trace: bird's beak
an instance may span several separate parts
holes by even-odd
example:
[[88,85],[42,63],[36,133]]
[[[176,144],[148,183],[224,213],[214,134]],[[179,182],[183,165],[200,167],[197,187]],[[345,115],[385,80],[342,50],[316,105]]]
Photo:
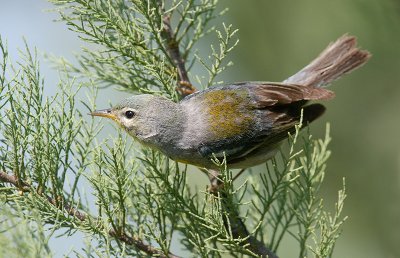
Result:
[[102,110],[97,110],[90,113],[88,113],[92,116],[96,116],[109,118],[116,121],[117,119],[117,118],[113,112],[112,113],[112,109],[104,109]]

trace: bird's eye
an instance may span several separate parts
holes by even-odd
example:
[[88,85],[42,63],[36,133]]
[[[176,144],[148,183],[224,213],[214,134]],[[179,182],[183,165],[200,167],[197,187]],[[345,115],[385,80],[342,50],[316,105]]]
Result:
[[133,111],[129,110],[125,112],[125,116],[129,119],[133,118],[135,114]]

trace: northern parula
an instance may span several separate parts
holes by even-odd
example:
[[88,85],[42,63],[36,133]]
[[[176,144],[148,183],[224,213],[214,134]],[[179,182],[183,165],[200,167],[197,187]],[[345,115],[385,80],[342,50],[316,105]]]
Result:
[[260,82],[248,82],[236,83],[224,86],[217,86],[193,93],[177,103],[160,96],[143,94],[131,96],[112,108],[94,111],[90,115],[111,118],[122,126],[127,132],[141,143],[161,151],[173,160],[206,168],[216,168],[211,157],[226,158],[229,168],[247,168],[264,162],[273,157],[282,141],[288,137],[288,132],[293,132],[300,118],[302,108],[304,124],[310,123],[325,112],[324,106],[320,104],[306,104],[311,100],[326,100],[334,97],[334,93],[322,87],[327,85],[344,74],[349,72],[366,63],[370,56],[369,52],[356,48],[356,38],[345,35],[329,45],[319,56],[308,65],[282,83]]

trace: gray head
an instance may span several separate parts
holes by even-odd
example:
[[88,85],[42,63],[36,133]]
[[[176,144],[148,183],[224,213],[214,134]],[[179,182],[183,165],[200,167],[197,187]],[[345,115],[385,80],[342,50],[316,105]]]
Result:
[[102,110],[97,110],[91,113],[92,116],[98,116],[110,118],[115,121],[131,135],[141,141],[154,146],[154,142],[159,141],[161,137],[170,137],[170,135],[165,135],[167,126],[168,128],[171,124],[171,119],[177,116],[178,106],[177,104],[163,97],[146,94],[135,95],[128,98],[111,108]]
[[118,104],[113,107],[108,109],[98,110],[91,113],[92,116],[97,116],[109,118],[117,122],[120,126],[126,130],[133,136],[137,136],[138,133],[144,129],[141,127],[146,127],[146,121],[143,121],[143,119],[148,113],[148,106],[159,98],[152,95],[144,94],[142,95],[135,95],[125,99]]

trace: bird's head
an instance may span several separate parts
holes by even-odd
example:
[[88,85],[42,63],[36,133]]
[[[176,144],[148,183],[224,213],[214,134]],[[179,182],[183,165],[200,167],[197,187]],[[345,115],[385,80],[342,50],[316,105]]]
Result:
[[163,97],[146,94],[130,96],[113,107],[108,109],[98,110],[91,112],[89,115],[109,118],[115,121],[132,136],[142,142],[148,145],[154,145],[161,141],[168,141],[176,136],[175,130],[181,126],[183,117],[182,117],[177,104]]
[[152,126],[151,119],[148,119],[149,115],[148,115],[152,110],[151,106],[155,104],[154,103],[159,97],[154,96],[152,95],[145,94],[141,95],[135,95],[125,99],[118,104],[111,108],[93,111],[89,114],[93,116],[105,117],[113,120],[123,128],[130,134],[135,137],[140,138],[141,135],[148,134]]

